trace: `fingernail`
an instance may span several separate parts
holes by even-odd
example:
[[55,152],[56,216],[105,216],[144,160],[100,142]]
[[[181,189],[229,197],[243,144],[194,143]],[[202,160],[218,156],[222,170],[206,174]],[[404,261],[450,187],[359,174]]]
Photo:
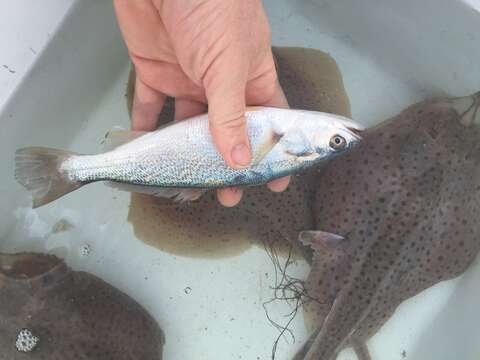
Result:
[[248,166],[250,162],[250,158],[251,158],[249,149],[246,145],[241,143],[234,146],[231,153],[231,157],[236,166],[244,167]]

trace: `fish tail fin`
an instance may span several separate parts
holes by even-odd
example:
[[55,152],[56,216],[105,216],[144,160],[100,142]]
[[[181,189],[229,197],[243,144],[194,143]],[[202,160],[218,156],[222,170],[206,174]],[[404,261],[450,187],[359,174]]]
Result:
[[31,192],[33,199],[33,208],[41,206],[53,201],[70,192],[84,185],[84,183],[70,180],[67,174],[60,170],[60,165],[68,158],[76,154],[67,151],[40,147],[29,147],[16,150],[15,157],[15,177],[18,182]]

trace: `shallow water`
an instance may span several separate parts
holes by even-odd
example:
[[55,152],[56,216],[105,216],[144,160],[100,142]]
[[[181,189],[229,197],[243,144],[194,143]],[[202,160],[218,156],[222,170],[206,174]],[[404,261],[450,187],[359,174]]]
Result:
[[[226,248],[207,251],[191,257],[183,256],[200,252],[189,243],[179,250],[175,243],[168,249],[161,251],[138,240],[133,225],[128,223],[130,195],[109,189],[100,184],[90,185],[45,208],[31,211],[29,198],[8,176],[0,185],[0,193],[5,205],[0,210],[0,251],[33,250],[54,253],[65,257],[69,266],[91,272],[132,296],[154,316],[166,333],[165,359],[211,359],[213,352],[218,358],[269,359],[271,346],[278,333],[266,320],[261,303],[271,298],[274,273],[270,262],[263,249],[245,242],[230,255]],[[364,40],[378,38],[367,31],[358,31],[371,19],[347,16],[350,7],[379,15],[390,2],[367,7],[351,2],[309,1],[300,6],[288,0],[266,1],[275,44],[319,48],[331,54],[339,64],[351,102],[353,118],[372,126],[408,105],[440,90],[462,95],[474,90],[470,88],[478,79],[478,72],[470,72],[474,60],[460,44],[461,32],[449,39],[451,47],[439,40],[437,45],[416,47],[413,54],[404,50],[419,44],[409,42],[393,42],[399,23],[389,26],[390,17],[376,16],[371,32],[376,35],[387,32],[380,46]],[[82,152],[100,152],[103,135],[115,125],[129,126],[124,94],[129,67],[125,50],[107,53],[110,43],[120,42],[120,38],[100,30],[96,39],[75,42],[84,31],[84,16],[98,13],[96,7],[85,1],[82,15],[62,29],[59,41],[71,51],[53,47],[39,66],[2,118],[2,123],[13,131],[3,133],[0,145],[5,175],[13,172],[11,156],[16,147],[35,144],[63,147]],[[369,343],[373,359],[402,360],[404,349],[408,359],[437,359],[466,358],[478,349],[478,319],[470,315],[476,313],[478,302],[477,280],[480,269],[478,263],[460,279],[438,285],[401,305],[394,316]],[[277,359],[290,359],[307,336],[303,317],[300,313],[292,324],[296,338],[295,344],[288,337],[280,341]],[[412,39],[434,37],[440,26],[453,27],[457,25],[433,16],[424,18],[432,26],[419,37],[415,32],[421,21],[408,28]],[[282,321],[291,308],[282,302],[270,307],[272,316]],[[308,265],[298,260],[290,268],[291,275],[304,278],[308,272]],[[110,28],[108,13],[99,11],[98,22]],[[340,360],[355,359],[350,350],[341,353]],[[426,14],[412,12],[406,15],[418,20]],[[439,60],[433,64],[425,54],[431,52]],[[93,54],[81,58],[83,45]],[[410,71],[419,66],[425,71]],[[57,61],[72,53],[64,62]],[[432,5],[427,2],[419,7]],[[58,90],[50,92],[46,88]]]
[[[197,230],[204,223],[190,223],[187,229],[174,216],[174,224],[168,222],[172,218],[167,207],[159,209],[157,199],[132,200],[130,194],[112,190],[98,183],[82,189],[59,202],[38,210],[28,209],[28,196],[23,196],[23,206],[14,211],[17,221],[7,234],[2,245],[2,251],[37,250],[62,255],[72,267],[92,272],[135,298],[161,323],[167,339],[164,351],[165,359],[185,358],[210,359],[210,344],[222,339],[222,344],[217,351],[225,358],[256,358],[267,359],[278,332],[267,321],[262,304],[271,299],[274,274],[272,265],[263,248],[250,246],[256,242],[254,229],[232,229],[226,224],[208,237]],[[128,126],[123,93],[128,70],[126,66],[124,71],[95,112],[88,118],[83,131],[71,145],[71,149],[100,150],[103,134],[112,126],[110,117],[116,112],[123,120],[123,126]],[[307,335],[300,312],[291,325],[297,340],[292,346],[290,337],[280,341],[277,352],[277,359],[290,359]],[[277,322],[284,322],[284,315],[291,311],[291,307],[282,301],[269,305],[269,313]],[[303,279],[309,267],[299,260],[289,267],[290,274]],[[232,239],[237,236],[237,243],[221,241],[219,234]],[[174,238],[166,237],[161,242],[157,232],[174,234]],[[152,242],[156,247],[142,245],[136,238]],[[109,199],[108,203],[101,200],[91,207],[91,198]],[[343,356],[347,360],[351,354],[348,349]],[[132,222],[130,226],[124,226],[127,218]],[[161,225],[170,224],[167,231]],[[156,219],[161,213],[164,220]]]

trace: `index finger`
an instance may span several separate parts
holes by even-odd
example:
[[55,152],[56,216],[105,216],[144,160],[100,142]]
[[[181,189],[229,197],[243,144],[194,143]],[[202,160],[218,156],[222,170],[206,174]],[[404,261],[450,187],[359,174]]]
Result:
[[158,115],[159,115],[165,102],[166,95],[150,87],[142,81],[138,75],[135,82],[134,96],[132,110],[132,130],[150,131],[155,130],[157,126]]

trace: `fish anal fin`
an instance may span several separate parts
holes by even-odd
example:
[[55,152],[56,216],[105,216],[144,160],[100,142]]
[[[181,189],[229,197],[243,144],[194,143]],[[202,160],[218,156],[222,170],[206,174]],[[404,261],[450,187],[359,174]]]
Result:
[[310,246],[313,250],[320,251],[331,251],[336,249],[341,244],[344,239],[344,237],[337,234],[322,231],[315,230],[311,231],[304,231],[300,232],[299,237],[300,242],[306,246]]
[[206,190],[201,189],[183,188],[165,188],[153,186],[148,186],[124,183],[116,182],[110,181],[112,182],[106,182],[106,185],[120,190],[124,191],[147,194],[158,197],[167,198],[177,202],[183,202],[194,201],[200,198]]

